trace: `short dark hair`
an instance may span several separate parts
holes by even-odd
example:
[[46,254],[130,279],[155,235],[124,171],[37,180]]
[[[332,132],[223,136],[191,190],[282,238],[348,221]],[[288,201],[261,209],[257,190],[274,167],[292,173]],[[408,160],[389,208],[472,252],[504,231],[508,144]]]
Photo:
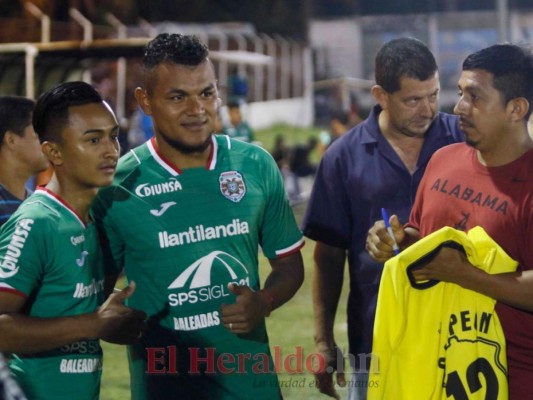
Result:
[[196,66],[202,63],[208,58],[209,52],[207,46],[199,41],[197,36],[191,35],[161,33],[148,43],[145,49],[143,60],[143,65],[146,70],[151,70],[160,64],[166,62],[170,62],[182,65]]
[[477,69],[485,70],[493,74],[493,86],[501,94],[504,104],[515,98],[522,97],[526,99],[529,103],[529,110],[526,117],[527,120],[532,112],[533,98],[533,56],[531,52],[528,48],[521,46],[507,43],[493,45],[478,51],[468,56],[464,61],[462,67],[463,71],[467,71]]
[[104,100],[98,91],[88,83],[80,81],[62,83],[41,94],[37,101],[33,114],[33,126],[41,141],[50,141],[61,142],[61,130],[68,121],[69,113],[69,107],[77,106],[94,103],[102,103]]
[[20,136],[23,136],[25,128],[31,124],[32,112],[36,103],[28,98],[16,96],[2,96],[0,99],[0,148],[4,137],[7,131],[10,131]]
[[199,41],[197,36],[191,35],[161,33],[148,43],[145,49],[143,60],[143,65],[146,91],[150,93],[154,78],[150,73],[159,65],[165,63],[173,63],[178,65],[197,66],[208,59],[209,52],[207,46]]
[[349,122],[349,116],[347,112],[340,110],[335,110],[331,112],[330,121],[336,120],[340,122],[343,125],[347,125]]
[[235,101],[229,101],[227,104],[227,108],[230,109],[239,109],[240,111],[240,106],[239,102]]
[[387,93],[393,93],[401,89],[400,84],[401,77],[413,78],[422,81],[430,79],[438,70],[434,56],[426,45],[418,39],[407,37],[391,40],[382,46],[378,52],[375,59],[375,76],[376,84],[381,86]]

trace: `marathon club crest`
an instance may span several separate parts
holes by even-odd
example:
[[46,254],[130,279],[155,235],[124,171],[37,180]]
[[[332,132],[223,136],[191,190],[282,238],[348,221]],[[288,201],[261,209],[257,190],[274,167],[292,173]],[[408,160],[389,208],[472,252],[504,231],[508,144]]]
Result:
[[240,201],[244,196],[246,192],[245,184],[241,174],[236,171],[229,171],[221,174],[219,178],[220,188],[222,194],[228,199],[235,203]]

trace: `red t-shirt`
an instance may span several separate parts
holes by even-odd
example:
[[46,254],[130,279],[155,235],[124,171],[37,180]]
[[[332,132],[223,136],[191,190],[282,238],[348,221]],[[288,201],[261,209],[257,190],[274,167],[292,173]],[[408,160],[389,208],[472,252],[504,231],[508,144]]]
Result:
[[[533,150],[529,151],[518,159],[506,165],[498,167],[485,167],[478,162],[476,151],[471,147],[463,143],[450,145],[435,153],[430,161],[420,185],[408,225],[419,230],[421,238],[445,226],[449,226],[466,231],[476,226],[481,226],[511,257],[519,262],[519,270],[533,270]],[[497,311],[506,336],[509,374],[510,399],[524,399],[530,397],[533,374],[533,313],[523,311],[498,302]]]

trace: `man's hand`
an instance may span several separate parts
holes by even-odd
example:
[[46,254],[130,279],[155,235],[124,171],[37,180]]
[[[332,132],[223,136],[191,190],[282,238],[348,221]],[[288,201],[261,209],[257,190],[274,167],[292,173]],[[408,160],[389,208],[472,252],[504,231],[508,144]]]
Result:
[[227,329],[236,334],[248,333],[254,329],[264,317],[268,315],[272,309],[272,301],[267,298],[262,292],[254,292],[247,286],[230,283],[228,286],[229,291],[237,297],[235,303],[228,305],[225,304],[221,306],[222,320]]
[[[389,234],[383,220],[379,220],[374,223],[374,225],[369,229],[366,241],[366,250],[374,261],[382,263],[386,262],[389,259],[394,256],[393,247],[394,241]],[[400,243],[404,241],[406,234],[397,216],[396,215],[392,215],[389,222],[395,237],[396,242]]]
[[414,270],[412,274],[416,281],[435,280],[455,283],[461,285],[461,280],[465,278],[470,271],[470,268],[475,268],[468,261],[464,253],[456,249],[446,247],[442,247],[435,257],[427,264],[423,268]]
[[118,344],[131,344],[138,340],[142,335],[146,329],[146,315],[144,312],[130,308],[124,305],[124,301],[133,295],[136,287],[135,282],[132,281],[127,288],[121,291],[113,293],[109,296],[105,303],[100,307],[96,313],[97,319],[100,326],[97,337],[107,342]]
[[322,342],[316,344],[316,352],[324,358],[326,362],[325,369],[314,374],[319,391],[322,393],[339,400],[340,396],[335,389],[335,385],[333,381],[333,375],[336,371],[336,382],[340,387],[344,387],[346,384],[344,371],[345,369],[345,364],[343,355],[340,349],[335,344],[332,348]]

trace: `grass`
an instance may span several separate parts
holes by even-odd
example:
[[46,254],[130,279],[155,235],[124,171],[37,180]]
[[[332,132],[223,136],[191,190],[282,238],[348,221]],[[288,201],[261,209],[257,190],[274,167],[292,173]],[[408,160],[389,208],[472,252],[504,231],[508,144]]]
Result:
[[[304,358],[308,356],[314,352],[313,330],[313,318],[311,292],[311,282],[313,263],[312,255],[315,243],[306,239],[306,244],[302,250],[305,268],[305,279],[301,288],[296,294],[293,299],[272,314],[267,320],[267,325],[271,347],[279,347],[283,357],[294,354],[298,346],[302,346]],[[127,364],[126,352],[124,347],[102,343],[104,350],[104,368],[102,381],[101,400],[121,400],[129,398],[129,376]],[[319,393],[314,384],[314,377],[309,373],[302,374],[280,374],[279,378],[282,392],[285,399],[326,399],[327,397]],[[318,129],[308,130],[283,126],[277,126],[267,130],[256,132],[257,139],[262,142],[265,148],[270,149],[273,144],[274,136],[278,133],[283,133],[289,145],[305,142],[310,135],[318,135]],[[347,283],[346,281],[342,296],[339,305],[337,322],[335,326],[335,334],[338,345],[342,348],[347,348],[346,326],[346,309]],[[263,281],[271,268],[265,258],[260,257],[260,271]],[[299,223],[305,209],[305,204],[299,204],[294,210]],[[342,399],[347,397],[347,389],[338,389]]]
[[266,149],[271,149],[274,144],[274,140],[276,135],[280,134],[284,136],[287,145],[292,145],[306,142],[310,136],[318,137],[321,131],[319,128],[302,128],[284,125],[274,125],[273,127],[264,130],[260,130],[255,133],[256,139],[261,142]]

